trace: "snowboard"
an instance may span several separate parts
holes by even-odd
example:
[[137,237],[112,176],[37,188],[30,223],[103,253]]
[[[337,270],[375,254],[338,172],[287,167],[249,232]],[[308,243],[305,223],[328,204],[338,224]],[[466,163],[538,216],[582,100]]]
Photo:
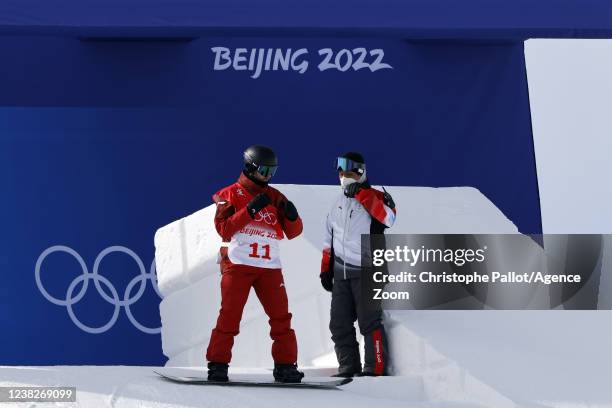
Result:
[[319,377],[308,379],[304,379],[299,383],[285,383],[275,382],[269,375],[261,374],[244,374],[230,375],[230,380],[227,382],[222,382],[208,381],[207,377],[204,370],[182,369],[167,369],[153,370],[156,374],[168,380],[178,383],[204,385],[231,386],[262,387],[291,388],[322,389],[338,389],[338,387],[351,382],[352,378],[337,378]]

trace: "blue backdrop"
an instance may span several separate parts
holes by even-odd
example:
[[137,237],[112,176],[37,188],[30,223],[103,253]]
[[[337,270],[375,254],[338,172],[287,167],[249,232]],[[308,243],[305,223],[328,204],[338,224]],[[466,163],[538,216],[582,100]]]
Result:
[[[0,324],[3,328],[0,364],[163,364],[159,334],[148,334],[136,328],[121,306],[116,323],[102,334],[87,333],[74,324],[65,306],[54,304],[44,297],[35,281],[35,264],[41,252],[54,245],[67,245],[80,254],[90,274],[101,251],[116,244],[132,249],[148,269],[154,257],[153,234],[159,227],[210,204],[210,194],[237,178],[241,167],[241,151],[251,143],[274,146],[281,160],[275,183],[336,184],[333,161],[337,154],[351,149],[364,152],[372,182],[385,185],[474,186],[487,196],[525,233],[541,233],[539,201],[522,42],[410,41],[390,38],[220,37],[183,42],[127,42],[81,41],[75,38],[2,37],[3,62],[0,66],[0,210],[3,217],[0,299]],[[255,80],[249,70],[213,70],[215,46],[255,48],[308,49],[309,68],[302,74],[292,70],[265,71]],[[362,48],[384,50],[384,61],[393,69],[319,70],[319,49],[328,47],[334,50]],[[52,297],[65,300],[69,285],[82,271],[77,261],[65,253],[50,254],[41,268],[41,282]],[[91,285],[72,310],[83,324],[97,328],[112,319],[115,310]],[[112,253],[101,262],[99,270],[121,297],[139,270],[135,261],[125,254]],[[159,327],[158,296],[149,282],[140,299],[129,307],[135,319],[147,328]],[[105,295],[112,297],[112,289],[102,284]],[[310,203],[297,202],[298,209]]]
[[239,34],[284,36],[298,34],[385,35],[419,38],[447,39],[452,38],[506,38],[523,39],[537,37],[559,38],[612,37],[612,3],[607,0],[335,0],[332,4],[327,0],[56,0],[3,0],[0,4],[0,34],[8,33],[95,36],[186,36],[235,35]]

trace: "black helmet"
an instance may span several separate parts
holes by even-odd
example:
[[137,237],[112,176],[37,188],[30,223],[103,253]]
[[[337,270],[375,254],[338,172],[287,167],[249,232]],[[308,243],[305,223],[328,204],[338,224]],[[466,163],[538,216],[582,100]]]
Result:
[[254,145],[249,147],[245,150],[243,155],[244,161],[244,168],[246,173],[250,174],[256,171],[265,177],[274,175],[278,166],[277,156],[271,148],[260,145]]
[[336,163],[336,171],[351,171],[355,172],[359,174],[363,174],[365,170],[365,162],[364,157],[360,153],[354,152],[348,152],[338,157]]

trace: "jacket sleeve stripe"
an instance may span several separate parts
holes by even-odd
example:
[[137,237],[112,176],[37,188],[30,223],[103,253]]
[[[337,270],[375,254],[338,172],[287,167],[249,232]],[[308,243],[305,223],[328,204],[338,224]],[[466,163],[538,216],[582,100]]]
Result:
[[372,188],[360,190],[355,197],[364,207],[372,217],[386,226],[391,227],[395,220],[396,210],[390,208],[384,204],[383,194],[380,192]]
[[327,248],[322,251],[321,272],[322,273],[329,273],[330,271],[331,259],[331,248]]

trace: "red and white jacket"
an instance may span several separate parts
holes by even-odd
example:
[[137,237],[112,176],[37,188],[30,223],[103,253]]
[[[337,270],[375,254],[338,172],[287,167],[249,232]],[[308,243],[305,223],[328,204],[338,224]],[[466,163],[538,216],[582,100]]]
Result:
[[382,192],[370,187],[360,189],[354,198],[350,198],[341,193],[333,205],[327,216],[324,237],[321,273],[331,272],[330,268],[333,264],[332,253],[332,238],[333,240],[333,253],[345,263],[356,266],[361,266],[361,234],[382,234],[385,228],[391,227],[395,223],[396,208],[390,208],[386,203]]
[[[286,219],[282,210],[283,204],[288,199],[281,193],[272,187],[258,185],[242,173],[237,182],[222,189],[213,195],[213,199],[217,206],[214,220],[216,229],[223,241],[229,243],[228,247],[221,247],[221,267],[223,272],[229,266],[240,265],[259,268],[278,269],[282,268],[279,251],[279,241],[286,236],[289,240],[301,234],[303,228],[302,221],[300,217],[293,221]],[[255,196],[262,192],[266,193],[272,202],[251,218],[246,206]]]

